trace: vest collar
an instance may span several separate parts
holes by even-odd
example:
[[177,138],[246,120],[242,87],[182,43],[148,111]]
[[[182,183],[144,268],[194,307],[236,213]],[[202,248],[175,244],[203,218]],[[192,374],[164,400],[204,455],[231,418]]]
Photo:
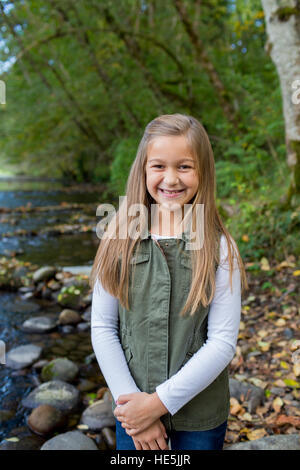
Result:
[[[185,242],[189,242],[190,241],[188,235],[186,234],[190,233],[187,231],[185,231],[176,237],[180,239],[181,239]],[[140,238],[144,239],[148,239],[151,238],[151,233],[147,227],[144,232],[146,234]]]

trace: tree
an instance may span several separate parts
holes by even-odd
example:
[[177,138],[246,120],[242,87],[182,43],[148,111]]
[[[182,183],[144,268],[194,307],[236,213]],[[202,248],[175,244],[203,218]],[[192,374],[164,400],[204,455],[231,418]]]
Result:
[[287,154],[287,161],[288,165],[291,169],[291,181],[285,204],[289,205],[294,194],[300,195],[300,105],[293,102],[292,97],[294,92],[293,85],[298,85],[300,77],[300,4],[299,0],[280,1],[276,0],[261,0],[265,14],[268,37],[266,48],[276,66],[280,81],[282,94],[284,118],[285,122],[285,135]]

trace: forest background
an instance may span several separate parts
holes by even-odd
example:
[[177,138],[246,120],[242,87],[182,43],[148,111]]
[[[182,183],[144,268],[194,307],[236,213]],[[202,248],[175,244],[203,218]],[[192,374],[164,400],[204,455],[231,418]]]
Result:
[[[214,150],[217,180],[217,204],[224,221],[238,243],[242,255],[254,262],[265,256],[281,260],[300,253],[299,155],[291,161],[283,103],[284,89],[277,63],[271,57],[272,44],[268,41],[266,11],[276,1],[242,0],[124,0],[120,1],[98,0],[0,0],[0,77],[6,88],[6,103],[0,104],[0,175],[27,175],[63,178],[67,182],[105,184],[104,198],[116,197],[124,192],[126,179],[145,125],[157,115],[178,112],[194,115],[206,128]],[[294,6],[277,8],[273,16],[289,33],[299,15],[299,2],[291,2]],[[290,60],[288,48],[280,63]],[[299,113],[300,105],[294,102],[294,109]],[[290,90],[284,90],[292,96],[293,90],[290,82]],[[300,140],[299,119],[298,124],[298,144]]]

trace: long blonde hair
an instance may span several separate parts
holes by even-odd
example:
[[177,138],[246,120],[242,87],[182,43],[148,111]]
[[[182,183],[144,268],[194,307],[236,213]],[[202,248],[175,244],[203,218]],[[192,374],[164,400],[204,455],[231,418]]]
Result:
[[[196,204],[204,204],[204,238],[201,250],[191,250],[192,270],[192,280],[190,290],[185,305],[179,315],[184,315],[188,310],[192,316],[201,304],[205,307],[211,303],[215,292],[215,266],[219,261],[218,243],[222,234],[226,237],[228,249],[228,259],[230,274],[230,286],[232,291],[232,278],[233,264],[237,261],[241,276],[241,285],[242,291],[248,289],[248,285],[245,268],[237,246],[226,228],[223,224],[215,202],[216,183],[214,157],[208,136],[204,128],[198,120],[191,116],[177,113],[169,115],[161,115],[150,122],[146,127],[128,177],[125,190],[127,208],[134,204],[143,204],[151,214],[151,204],[156,203],[147,190],[146,181],[146,166],[148,145],[155,138],[161,136],[186,136],[188,142],[196,161],[196,169],[199,179],[199,184],[197,192],[192,200],[193,225]],[[134,251],[138,250],[141,239],[129,237],[121,240],[117,235],[115,239],[109,237],[101,239],[95,258],[89,280],[91,289],[98,278],[105,290],[119,299],[120,304],[128,310],[130,309],[128,296],[130,260]],[[114,228],[118,234],[126,217],[127,227],[134,217],[126,214],[121,206],[107,226],[107,233],[113,233]],[[121,270],[119,263],[120,255],[122,257]],[[144,228],[140,227],[142,233]]]

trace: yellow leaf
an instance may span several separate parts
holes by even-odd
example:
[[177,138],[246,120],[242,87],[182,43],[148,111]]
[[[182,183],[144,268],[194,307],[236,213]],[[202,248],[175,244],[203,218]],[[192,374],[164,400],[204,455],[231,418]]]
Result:
[[285,382],[286,386],[296,388],[300,388],[300,384],[294,380],[290,379],[284,379],[284,384]]
[[270,266],[267,258],[266,257],[262,257],[260,261],[261,270],[266,271],[270,270]]
[[286,386],[285,382],[281,379],[279,379],[274,382],[274,386],[279,387],[286,387]]
[[268,434],[264,428],[260,428],[258,429],[252,430],[246,433],[249,440],[255,440],[263,437]]
[[240,330],[244,330],[245,328],[245,323],[242,321],[240,321]]
[[259,346],[261,350],[265,352],[268,351],[270,347],[270,343],[268,342],[258,341],[258,346]]
[[295,365],[294,363],[293,370],[293,371],[296,377],[298,377],[300,374],[300,363],[296,363]]
[[246,412],[244,414],[240,415],[238,415],[238,418],[243,421],[250,421],[250,422],[252,421],[252,417],[250,413]]
[[242,239],[244,242],[248,242],[249,240],[249,236],[247,234],[243,234],[245,235],[242,235]]
[[286,320],[282,318],[279,318],[275,323],[276,326],[284,326],[286,324]]
[[278,414],[280,410],[284,403],[283,402],[281,398],[279,397],[277,397],[273,400],[272,405],[274,410],[275,410]]
[[255,377],[252,377],[248,379],[248,381],[256,386],[261,388],[263,389],[267,386],[267,382]]
[[8,441],[13,442],[18,442],[19,440],[20,439],[16,437],[12,437],[11,438],[7,438],[4,440]]
[[289,365],[284,361],[280,361],[280,366],[285,369],[289,369]]
[[90,428],[89,427],[87,424],[81,424],[77,425],[77,428],[81,430],[85,430]]
[[300,274],[300,270],[297,270],[293,272],[294,277],[295,276],[299,276]]
[[265,330],[260,330],[259,329],[258,334],[261,338],[263,338],[269,333]]

